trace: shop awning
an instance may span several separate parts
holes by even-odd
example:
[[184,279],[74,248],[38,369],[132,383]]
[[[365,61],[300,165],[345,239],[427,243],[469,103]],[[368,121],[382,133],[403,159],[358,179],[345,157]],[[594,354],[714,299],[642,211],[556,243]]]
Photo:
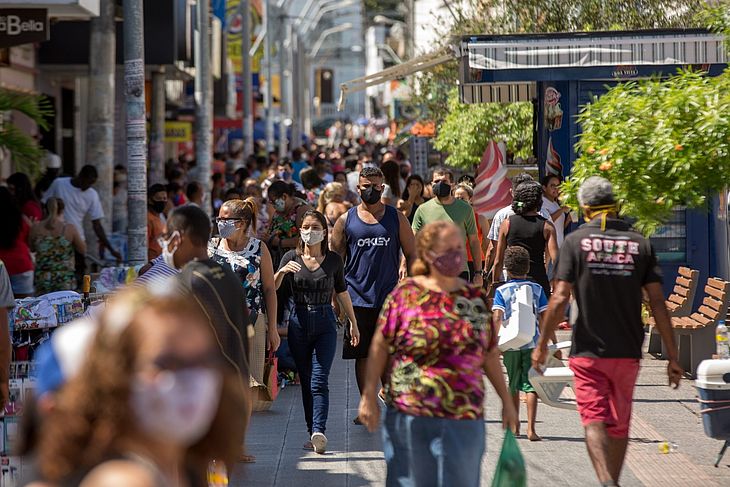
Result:
[[408,61],[367,76],[351,80],[340,85],[341,90],[337,108],[343,110],[347,93],[349,93],[363,90],[371,86],[378,85],[393,80],[405,77],[421,71],[427,70],[436,66],[448,62],[457,58],[454,54],[438,51],[414,58]]
[[652,30],[576,33],[463,36],[458,46],[460,62],[460,95],[464,103],[477,103],[495,101],[528,101],[534,96],[534,82],[570,79],[617,79],[636,78],[675,72],[677,68],[690,66],[707,71],[710,66],[724,66],[727,61],[722,36],[702,29],[680,29],[676,30]]

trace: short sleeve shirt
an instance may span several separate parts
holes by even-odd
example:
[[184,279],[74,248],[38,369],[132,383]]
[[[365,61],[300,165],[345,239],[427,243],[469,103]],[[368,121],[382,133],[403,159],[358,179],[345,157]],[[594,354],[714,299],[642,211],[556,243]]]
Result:
[[[468,236],[477,235],[477,229],[474,210],[467,202],[458,199],[454,199],[453,203],[446,205],[442,204],[436,197],[418,206],[413,219],[412,226],[414,233],[416,233],[427,224],[438,221],[448,221],[452,222],[460,229],[466,243]],[[463,271],[468,269],[467,261],[469,259],[465,257]]]
[[547,219],[555,226],[556,234],[556,239],[558,247],[561,247],[564,240],[565,221],[566,215],[563,211],[556,220],[552,219],[551,215],[561,209],[560,204],[552,201],[547,198],[543,197],[543,204],[542,208],[547,215]]
[[333,290],[338,294],[347,291],[347,286],[344,276],[344,264],[340,255],[334,252],[328,251],[320,266],[312,272],[308,269],[300,255],[294,250],[289,250],[282,259],[279,269],[283,268],[289,261],[296,261],[302,267],[298,272],[286,274],[283,281],[291,291],[295,304],[315,305],[330,304]]
[[386,300],[379,317],[378,326],[389,348],[390,359],[387,371],[386,395],[389,403],[399,411],[412,415],[456,419],[477,419],[482,417],[485,392],[483,376],[483,366],[486,353],[496,345],[496,338],[484,290],[467,284],[457,292],[443,293],[422,288],[414,279],[406,279],[393,290]]
[[56,197],[62,199],[65,203],[64,213],[65,220],[76,227],[82,239],[85,235],[83,225],[84,217],[88,214],[92,221],[105,217],[99,196],[95,189],[91,188],[84,191],[72,185],[70,176],[55,179],[48,190],[43,196],[44,203],[51,197]]
[[501,310],[503,313],[503,322],[508,322],[512,315],[512,305],[517,300],[516,292],[524,286],[530,286],[533,300],[533,309],[536,320],[535,333],[532,341],[519,349],[522,350],[536,348],[540,334],[539,329],[539,317],[542,312],[546,311],[548,304],[547,297],[541,285],[529,280],[519,280],[515,279],[499,287],[495,292],[492,310]]
[[595,219],[567,236],[561,249],[555,272],[555,279],[572,284],[578,311],[573,330],[571,356],[582,356],[596,358],[641,358],[644,329],[641,317],[642,287],[650,283],[662,283],[662,277],[653,248],[648,240],[633,230],[623,220],[607,219],[605,232],[600,229],[600,219]]

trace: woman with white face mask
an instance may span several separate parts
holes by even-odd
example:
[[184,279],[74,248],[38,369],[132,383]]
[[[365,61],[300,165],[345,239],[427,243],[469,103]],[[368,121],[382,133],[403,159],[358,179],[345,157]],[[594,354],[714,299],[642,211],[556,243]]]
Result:
[[250,368],[251,374],[258,384],[263,384],[263,376],[268,332],[268,346],[272,352],[276,352],[280,342],[276,324],[277,297],[271,256],[266,245],[253,235],[256,224],[258,210],[252,197],[245,200],[230,200],[223,203],[216,220],[220,238],[211,240],[208,246],[208,256],[220,264],[229,266],[240,280],[246,294],[246,300],[250,315],[250,322],[254,323],[255,333]]
[[82,369],[58,392],[54,408],[44,417],[38,445],[38,464],[43,480],[55,485],[132,485],[144,487],[202,487],[207,485],[206,475],[209,461],[215,458],[230,466],[235,464],[243,442],[249,406],[241,380],[225,366],[206,318],[191,296],[180,293],[155,294],[142,287],[131,287],[109,300]]
[[321,455],[326,451],[327,441],[325,431],[329,407],[328,378],[336,350],[337,328],[332,302],[333,291],[350,321],[351,344],[356,347],[360,338],[356,319],[344,277],[344,266],[340,255],[329,250],[326,218],[314,209],[304,214],[300,230],[300,240],[297,248],[285,254],[275,278],[277,289],[283,284],[289,288],[295,307],[288,324],[288,342],[300,377],[304,412],[310,439],[305,445],[304,449],[312,449]]

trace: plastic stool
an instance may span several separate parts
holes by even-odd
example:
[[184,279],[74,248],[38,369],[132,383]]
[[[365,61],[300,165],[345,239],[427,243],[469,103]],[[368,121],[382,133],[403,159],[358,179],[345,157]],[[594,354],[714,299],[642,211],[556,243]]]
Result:
[[[562,363],[562,361],[550,355],[543,368],[543,374],[538,373],[534,368],[530,369],[528,375],[529,380],[542,402],[550,406],[558,408],[576,410],[577,407],[575,399],[565,399],[560,397],[565,387],[572,387],[574,374],[571,370]],[[548,348],[551,350],[566,348],[570,347],[570,342],[561,342]]]

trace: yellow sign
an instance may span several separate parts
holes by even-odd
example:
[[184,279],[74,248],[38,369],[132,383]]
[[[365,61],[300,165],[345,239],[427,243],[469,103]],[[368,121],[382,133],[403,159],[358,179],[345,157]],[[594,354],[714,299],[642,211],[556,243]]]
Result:
[[193,140],[193,136],[192,123],[183,121],[165,121],[165,129],[164,142],[189,142]]

